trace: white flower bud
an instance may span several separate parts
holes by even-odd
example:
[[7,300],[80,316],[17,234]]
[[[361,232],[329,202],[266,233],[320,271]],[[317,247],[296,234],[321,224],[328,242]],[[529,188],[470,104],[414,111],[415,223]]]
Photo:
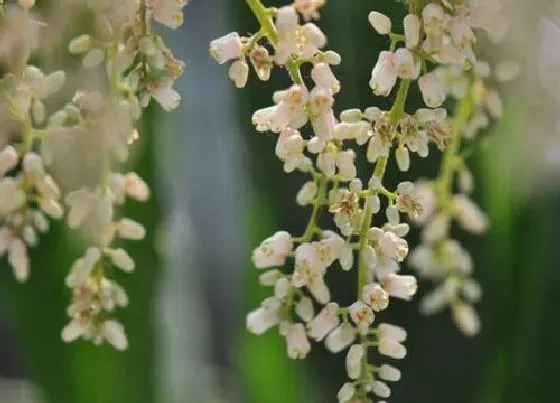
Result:
[[212,41],[210,44],[210,53],[213,58],[220,64],[226,63],[228,60],[238,59],[241,55],[243,51],[243,45],[240,37],[237,32],[232,32],[222,37]]
[[400,343],[391,339],[381,339],[379,342],[378,349],[379,353],[395,359],[403,359],[406,355],[406,348]]
[[365,354],[365,351],[362,345],[358,344],[353,344],[350,348],[347,354],[346,359],[346,367],[349,378],[355,380],[359,378],[361,373],[362,365],[362,360]]
[[374,381],[373,386],[373,392],[378,396],[383,398],[387,398],[390,397],[391,393],[390,388],[384,382],[378,381]]
[[124,239],[135,240],[141,240],[145,238],[146,231],[143,225],[133,220],[126,218],[122,218],[117,223],[117,230],[118,236]]
[[345,403],[350,402],[355,393],[355,387],[353,383],[347,382],[342,387],[339,391],[337,395],[338,401],[340,403]]
[[338,65],[341,63],[342,59],[339,53],[329,50],[324,53],[325,59],[326,62],[331,65]]
[[472,306],[464,303],[459,302],[452,305],[452,312],[454,321],[459,329],[466,335],[472,337],[476,335],[480,332],[481,324],[478,315]]
[[7,145],[0,153],[0,177],[11,170],[17,165],[18,161],[18,157],[17,152],[13,146]]
[[419,38],[420,32],[420,19],[414,14],[408,14],[404,19],[404,26],[406,45],[407,49],[413,49],[418,45],[420,37]]
[[311,298],[307,297],[302,297],[295,307],[295,311],[298,316],[305,322],[309,322],[313,319],[314,315],[314,307]]
[[390,33],[392,24],[389,17],[381,13],[373,11],[368,15],[368,19],[373,28],[381,35],[386,35]]
[[244,88],[248,80],[249,72],[249,65],[243,60],[237,60],[231,64],[229,71],[229,77],[234,83],[237,88]]
[[361,296],[363,301],[370,305],[372,309],[378,312],[384,310],[388,307],[389,301],[389,295],[385,289],[380,285],[376,283],[372,283],[363,287]]
[[89,50],[82,60],[82,64],[85,69],[89,69],[94,68],[101,64],[105,59],[105,53],[103,50],[99,49],[91,49],[93,50]]
[[260,285],[264,286],[268,286],[270,287],[275,285],[277,280],[282,276],[282,273],[278,270],[274,269],[276,270],[271,270],[267,271],[259,276],[259,281]]
[[286,336],[287,346],[287,352],[289,357],[293,359],[302,359],[306,357],[310,350],[311,346],[307,338],[305,328],[303,324],[299,323],[297,324],[291,324],[288,328]]
[[108,251],[109,256],[113,264],[124,271],[128,273],[134,271],[135,267],[135,262],[125,250],[121,248],[116,249]]
[[112,320],[106,320],[103,324],[102,333],[104,338],[114,347],[118,350],[123,351],[128,348],[128,341],[124,329],[123,325],[116,321]]
[[387,381],[391,381],[395,382],[400,380],[401,376],[401,374],[399,370],[398,369],[386,364],[382,364],[379,370],[379,377]]
[[394,274],[390,274],[383,279],[383,287],[388,293],[390,295],[394,297],[406,300],[409,300],[416,294],[418,286],[416,277],[412,276],[405,276]]
[[431,72],[421,77],[418,81],[418,84],[423,97],[424,101],[428,107],[432,108],[436,108],[442,105],[446,98],[444,86],[435,73]]
[[348,324],[349,323],[341,325],[332,331],[327,337],[325,341],[325,345],[327,349],[333,353],[337,353],[343,350],[352,343],[355,339],[355,332],[352,325]]
[[29,262],[27,253],[27,249],[24,242],[21,239],[17,238],[12,240],[9,246],[8,251],[8,261],[13,269],[14,275],[17,281],[22,283],[27,281],[29,277]]
[[297,203],[302,206],[308,204],[312,202],[316,196],[317,192],[317,184],[313,181],[309,181],[305,183],[297,194],[296,199]]
[[410,166],[410,157],[409,153],[408,148],[407,148],[403,146],[399,146],[396,152],[396,158],[398,167],[401,172],[406,172],[409,170]]
[[329,303],[308,325],[309,333],[310,337],[316,341],[320,341],[324,339],[327,334],[328,334],[339,325],[340,319],[337,311],[339,307],[336,303]]
[[396,225],[400,222],[400,218],[399,213],[397,206],[393,204],[393,205],[388,206],[386,210],[386,216],[388,220],[391,225]]

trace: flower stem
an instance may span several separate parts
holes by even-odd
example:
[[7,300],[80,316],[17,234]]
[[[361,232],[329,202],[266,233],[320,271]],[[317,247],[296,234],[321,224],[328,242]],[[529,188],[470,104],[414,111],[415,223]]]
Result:
[[[249,7],[252,11],[261,26],[261,28],[271,43],[275,46],[278,44],[278,33],[274,24],[271,13],[269,11],[260,0],[246,0]],[[298,85],[303,85],[304,83],[297,60],[292,57],[286,62],[286,68],[293,82]]]

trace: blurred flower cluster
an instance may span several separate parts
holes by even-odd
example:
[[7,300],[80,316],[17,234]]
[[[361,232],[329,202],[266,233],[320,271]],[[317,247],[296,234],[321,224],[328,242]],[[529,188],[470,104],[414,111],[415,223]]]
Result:
[[[474,48],[478,30],[486,31],[494,42],[503,38],[508,26],[500,1],[405,1],[409,14],[395,26],[404,26],[403,32],[394,32],[392,19],[376,11],[369,13],[369,22],[378,34],[388,36],[390,48],[380,52],[368,83],[374,95],[388,97],[398,85],[392,108],[385,110],[375,107],[344,110],[337,116],[334,111],[335,96],[343,89],[331,68],[341,63],[340,54],[326,49],[327,37],[312,20],[318,18],[323,1],[302,0],[281,8],[268,8],[259,0],[246,0],[260,25],[260,30],[249,37],[234,32],[210,42],[210,54],[221,64],[230,62],[229,77],[239,89],[246,85],[252,67],[259,79],[266,81],[275,67],[286,70],[294,84],[273,94],[274,105],[256,111],[251,119],[257,131],[277,133],[276,156],[283,162],[286,173],[300,172],[310,176],[296,196],[297,203],[312,208],[309,220],[300,237],[281,230],[265,240],[253,252],[253,263],[259,269],[266,270],[260,277],[261,284],[273,288],[274,294],[247,316],[247,328],[258,335],[275,326],[286,340],[288,357],[304,359],[312,348],[311,341],[322,342],[333,353],[346,352],[346,367],[349,380],[339,391],[338,401],[352,403],[377,401],[388,398],[392,392],[385,382],[400,380],[400,372],[390,365],[374,363],[375,353],[394,359],[404,359],[407,333],[402,327],[377,320],[389,306],[392,297],[409,301],[417,292],[417,277],[400,274],[402,262],[407,258],[409,247],[406,237],[410,228],[401,218],[428,223],[422,244],[414,253],[413,264],[422,276],[437,272],[432,278],[443,279],[447,293],[452,280],[457,284],[455,295],[445,294],[445,303],[451,304],[458,326],[469,335],[478,330],[476,315],[469,305],[458,298],[461,291],[470,303],[480,298],[479,286],[468,277],[472,268],[469,256],[456,241],[449,240],[449,223],[453,217],[463,227],[477,233],[483,232],[488,224],[485,216],[467,196],[464,187],[472,189],[472,178],[465,165],[460,144],[461,137],[474,138],[476,133],[488,124],[488,113],[495,118],[501,116],[501,102],[496,92],[488,89],[483,81],[490,76],[489,66],[477,59]],[[433,146],[443,153],[441,178],[435,183],[403,181],[393,190],[385,186],[385,171],[392,157],[402,172],[410,172],[413,154],[427,158]],[[357,279],[355,301],[347,307],[333,301],[326,277],[337,265],[344,271],[355,271]],[[418,85],[426,106],[411,113],[405,108],[412,82]],[[496,70],[496,74],[507,80],[515,78],[517,67],[510,63]],[[357,172],[356,158],[365,158],[372,166],[371,172]],[[455,173],[460,174],[463,192],[457,196],[453,193]],[[333,228],[326,229],[319,226],[325,211],[332,220]],[[434,309],[435,291],[423,304]],[[457,104],[454,114],[447,113],[446,105]],[[372,224],[379,215],[386,223],[376,226]]]
[[[73,297],[67,312],[71,319],[62,332],[62,339],[69,342],[81,337],[100,344],[104,339],[118,349],[126,349],[128,343],[123,326],[110,315],[116,308],[128,305],[127,292],[118,285],[112,271],[116,268],[128,273],[134,270],[135,264],[124,248],[115,246],[116,239],[139,240],[145,237],[145,227],[131,219],[119,217],[118,208],[128,198],[142,202],[148,199],[150,192],[145,182],[135,172],[119,173],[119,165],[126,161],[139,134],[136,128],[143,111],[152,97],[168,112],[178,106],[181,97],[173,88],[173,82],[183,74],[183,63],[175,58],[159,36],[152,33],[153,20],[175,30],[183,22],[182,10],[188,0],[159,0],[87,1],[87,7],[94,21],[94,32],[77,35],[69,45],[70,54],[81,55],[83,69],[100,71],[106,78],[95,88],[76,88],[72,98],[55,111],[47,101],[64,87],[67,75],[63,70],[46,74],[30,62],[34,52],[41,48],[41,34],[47,25],[35,10],[33,0],[21,0],[0,6],[0,60],[3,70],[0,86],[2,96],[0,105],[5,145],[0,152],[0,255],[7,254],[16,278],[23,283],[30,275],[28,249],[38,243],[38,234],[48,231],[50,219],[66,219],[69,227],[84,234],[88,244],[85,254],[74,263],[66,280]],[[49,169],[60,157],[54,150],[55,141],[63,137],[69,139],[96,138],[100,145],[92,151],[99,166],[95,180],[82,182],[77,189],[60,189]]]

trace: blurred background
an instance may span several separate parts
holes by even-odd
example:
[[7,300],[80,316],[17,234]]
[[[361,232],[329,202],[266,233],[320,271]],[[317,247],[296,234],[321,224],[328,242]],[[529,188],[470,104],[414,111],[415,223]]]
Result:
[[[207,54],[209,41],[232,30],[254,32],[257,24],[242,0],[193,0],[185,9],[185,26],[179,31],[165,34],[171,48],[188,64],[179,88],[184,100],[179,110],[167,115],[151,108],[143,121],[143,141],[134,168],[153,185],[154,196],[149,204],[126,206],[127,215],[148,226],[150,237],[129,249],[138,262],[135,274],[122,279],[132,304],[120,314],[129,335],[130,349],[124,353],[79,342],[68,346],[59,339],[69,295],[62,279],[73,261],[80,255],[80,246],[63,225],[56,226],[32,253],[32,275],[29,284],[17,285],[4,261],[0,261],[0,403],[300,403],[335,402],[336,392],[345,379],[343,354],[331,355],[321,346],[315,346],[306,362],[288,360],[283,339],[274,330],[257,338],[244,330],[245,314],[262,300],[268,290],[259,289],[249,257],[253,247],[278,229],[301,233],[308,211],[295,205],[295,194],[306,178],[296,174],[286,176],[273,154],[275,137],[256,134],[249,122],[253,110],[271,103],[272,92],[289,84],[283,72],[264,84],[252,77],[246,91],[235,91],[223,66],[216,65]],[[475,256],[475,277],[482,282],[485,293],[480,309],[484,331],[474,339],[467,339],[453,327],[448,313],[430,318],[419,316],[417,302],[395,304],[385,319],[409,329],[408,358],[399,364],[404,379],[393,387],[391,402],[492,403],[558,403],[560,308],[560,249],[557,245],[560,211],[560,5],[550,1],[509,1],[513,21],[508,43],[497,52],[480,44],[483,53],[495,59],[517,59],[523,66],[523,78],[515,85],[502,88],[506,117],[487,132],[470,161],[478,179],[475,198],[488,210],[492,223],[490,233],[482,238],[460,235]],[[366,16],[373,7],[396,18],[402,15],[402,3],[359,0],[329,0],[319,23],[330,39],[329,48],[340,52],[344,63],[335,70],[344,87],[337,99],[337,110],[387,104],[387,100],[373,98],[367,82],[378,51],[388,43],[370,28]],[[353,278],[332,276],[336,298],[348,299]],[[437,170],[437,158],[417,162],[417,176],[433,176]],[[68,13],[64,0],[40,2],[46,14]],[[415,90],[407,108],[421,105]],[[396,182],[401,178],[393,166],[389,180]]]

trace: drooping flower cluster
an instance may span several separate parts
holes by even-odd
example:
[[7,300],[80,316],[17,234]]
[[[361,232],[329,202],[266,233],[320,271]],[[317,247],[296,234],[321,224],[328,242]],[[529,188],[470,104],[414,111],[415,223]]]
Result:
[[[477,61],[472,71],[460,74],[454,66],[437,70],[436,74],[442,77],[446,94],[458,101],[458,111],[449,146],[446,152],[439,177],[433,181],[422,180],[415,185],[416,197],[424,201],[424,212],[414,220],[422,226],[421,243],[411,254],[409,262],[421,277],[437,282],[438,286],[425,295],[421,303],[421,311],[426,314],[431,314],[441,311],[447,306],[451,308],[453,320],[459,329],[468,336],[474,336],[480,331],[481,323],[473,305],[479,301],[482,295],[482,290],[478,282],[472,278],[473,270],[473,262],[469,253],[458,240],[451,238],[451,230],[454,223],[464,230],[477,235],[483,234],[489,226],[488,217],[469,196],[474,191],[474,179],[465,161],[478,133],[489,125],[490,118],[500,118],[502,113],[502,104],[497,91],[488,88],[485,81],[493,76],[487,62]],[[502,62],[497,65],[493,75],[497,82],[506,82],[515,78],[519,71],[518,65],[512,62]]]
[[[134,171],[123,175],[116,170],[116,165],[127,160],[134,142],[139,136],[136,127],[145,106],[154,98],[166,111],[178,107],[180,96],[172,87],[174,80],[182,75],[183,65],[151,30],[152,20],[174,29],[183,24],[182,10],[188,0],[129,0],[118,2],[88,2],[94,21],[95,33],[76,36],[69,45],[70,53],[83,55],[82,64],[85,69],[98,69],[107,76],[108,85],[77,90],[71,101],[49,116],[50,105],[44,105],[48,98],[63,88],[67,75],[62,71],[46,74],[29,63],[29,58],[40,45],[41,31],[46,25],[34,17],[34,1],[19,0],[17,4],[3,5],[0,14],[0,59],[4,73],[0,84],[2,95],[0,106],[3,128],[0,139],[0,256],[7,254],[17,280],[26,281],[30,273],[30,263],[27,250],[38,243],[38,233],[48,231],[50,219],[60,219],[66,215],[69,228],[81,230],[90,244],[85,254],[74,263],[66,280],[74,298],[67,311],[72,321],[63,329],[62,337],[66,342],[82,337],[97,343],[106,340],[118,349],[125,349],[128,344],[123,326],[109,316],[115,309],[128,304],[128,296],[113,277],[113,267],[129,273],[134,270],[135,262],[123,248],[115,246],[116,240],[139,240],[145,237],[145,228],[134,220],[119,217],[118,208],[128,198],[143,202],[147,200],[150,192],[145,182]],[[97,145],[89,154],[94,156],[98,181],[85,180],[78,189],[61,190],[49,172],[49,166],[59,158],[67,157],[54,151],[54,141],[61,137],[76,139],[95,139]]]
[[[340,55],[325,49],[326,37],[314,23],[308,22],[313,16],[301,4],[315,5],[322,2],[296,2],[278,9],[267,9],[260,0],[247,0],[248,4],[262,27],[255,35],[243,37],[233,32],[210,43],[210,54],[220,63],[232,62],[229,75],[237,87],[244,87],[248,79],[251,63],[259,79],[267,80],[275,66],[286,69],[293,82],[293,86],[273,94],[274,105],[256,111],[251,119],[257,131],[277,133],[276,156],[283,162],[286,173],[297,171],[311,176],[296,196],[297,203],[311,208],[310,219],[301,237],[281,230],[263,241],[253,252],[253,263],[259,269],[266,270],[260,277],[260,284],[274,288],[274,294],[247,316],[247,328],[253,333],[260,334],[275,326],[286,339],[288,357],[305,358],[311,349],[312,341],[323,342],[332,353],[346,352],[346,368],[350,381],[344,384],[337,395],[340,402],[372,402],[372,396],[382,399],[389,398],[391,391],[385,381],[399,381],[400,371],[389,365],[373,365],[371,361],[373,350],[386,357],[400,359],[405,357],[406,332],[402,327],[380,322],[376,317],[389,307],[391,298],[410,300],[418,290],[415,276],[400,274],[401,264],[407,257],[409,224],[401,222],[401,213],[416,221],[427,215],[425,204],[430,201],[418,196],[420,190],[411,182],[401,182],[393,192],[385,187],[384,174],[392,154],[402,172],[409,171],[411,164],[411,152],[427,158],[432,142],[439,151],[448,148],[453,132],[454,120],[442,106],[447,97],[446,85],[436,68],[455,68],[462,72],[470,71],[477,62],[473,49],[476,38],[473,27],[496,28],[478,20],[487,14],[485,7],[496,13],[495,2],[443,2],[426,2],[425,8],[410,3],[410,14],[404,18],[404,33],[392,33],[392,22],[387,16],[373,11],[369,16],[370,23],[379,34],[388,35],[391,41],[390,49],[380,53],[369,84],[376,96],[388,96],[399,82],[394,106],[386,112],[376,107],[345,110],[337,117],[334,111],[335,96],[342,88],[330,66],[341,64]],[[332,300],[325,275],[338,267],[346,271],[357,270],[358,280],[355,302],[345,307]],[[411,113],[405,112],[409,86],[416,80],[427,107]],[[355,162],[357,153],[362,153],[373,166],[367,186],[359,179]],[[319,228],[319,218],[325,210],[331,214],[333,229]],[[311,79],[308,84],[303,80],[300,68],[303,64],[310,65]],[[372,226],[374,217],[384,212],[387,222],[381,226]]]
[[63,340],[69,342],[81,337],[99,344],[105,339],[119,350],[126,349],[128,343],[122,324],[108,317],[116,308],[128,305],[128,297],[124,289],[117,284],[110,271],[113,267],[130,274],[135,268],[135,262],[124,248],[112,246],[116,240],[142,240],[146,232],[141,224],[131,219],[118,217],[118,207],[128,198],[144,203],[149,197],[149,187],[135,172],[124,174],[113,172],[115,163],[122,163],[128,158],[131,146],[139,136],[136,126],[143,109],[153,97],[167,112],[179,106],[180,96],[173,88],[173,82],[182,75],[184,67],[182,62],[176,59],[160,37],[152,33],[151,26],[153,20],[174,29],[183,23],[182,9],[188,1],[162,0],[128,0],[120,3],[91,3],[96,21],[93,35],[83,34],[73,39],[69,46],[70,53],[83,54],[82,65],[87,69],[102,67],[107,73],[109,87],[101,91],[78,91],[73,101],[77,116],[77,125],[84,131],[100,137],[100,181],[95,187],[80,189],[67,194],[65,200],[68,207],[68,224],[70,228],[85,230],[91,243],[84,256],[75,261],[66,280],[67,286],[72,289],[73,299],[67,311],[72,320],[62,331]]

